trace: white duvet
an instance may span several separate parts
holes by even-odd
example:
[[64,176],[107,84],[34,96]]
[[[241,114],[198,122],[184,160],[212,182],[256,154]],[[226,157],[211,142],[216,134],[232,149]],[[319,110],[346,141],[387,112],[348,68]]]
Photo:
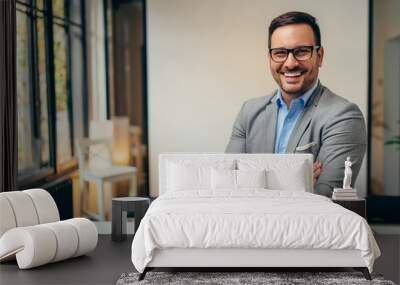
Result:
[[154,201],[141,222],[132,244],[132,261],[136,269],[141,273],[152,258],[155,249],[176,248],[259,248],[344,249],[359,249],[367,267],[371,273],[374,261],[381,254],[370,228],[365,219],[354,213],[334,203],[325,197],[305,192],[249,189],[245,190],[241,189],[237,191],[185,191],[165,193]]

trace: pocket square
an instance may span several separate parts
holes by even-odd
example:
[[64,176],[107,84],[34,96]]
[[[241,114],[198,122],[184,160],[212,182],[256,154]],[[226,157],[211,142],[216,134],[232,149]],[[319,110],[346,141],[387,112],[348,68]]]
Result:
[[313,142],[300,146],[296,147],[295,152],[296,153],[313,153],[313,147],[317,144],[314,142]]

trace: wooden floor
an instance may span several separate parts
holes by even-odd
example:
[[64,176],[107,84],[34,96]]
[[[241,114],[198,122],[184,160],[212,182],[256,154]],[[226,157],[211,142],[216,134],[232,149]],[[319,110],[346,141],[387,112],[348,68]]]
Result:
[[133,236],[129,237],[126,241],[118,243],[112,242],[110,235],[99,235],[99,240],[96,250],[86,256],[79,257],[26,270],[19,270],[15,261],[0,264],[0,285],[17,284],[109,284],[115,284],[122,273],[135,271],[130,256],[132,240]]

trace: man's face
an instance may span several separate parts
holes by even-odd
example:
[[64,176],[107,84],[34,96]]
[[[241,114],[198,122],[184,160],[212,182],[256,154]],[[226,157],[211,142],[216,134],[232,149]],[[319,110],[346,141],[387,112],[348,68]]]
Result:
[[[273,77],[284,93],[295,97],[299,96],[311,88],[318,76],[318,71],[323,59],[323,50],[321,47],[318,52],[314,50],[310,59],[303,61],[296,60],[292,53],[289,53],[286,61],[279,63],[273,61],[269,54],[270,69]],[[273,33],[271,37],[271,48],[284,48],[291,49],[302,46],[316,46],[313,30],[308,24],[292,24],[277,28]]]

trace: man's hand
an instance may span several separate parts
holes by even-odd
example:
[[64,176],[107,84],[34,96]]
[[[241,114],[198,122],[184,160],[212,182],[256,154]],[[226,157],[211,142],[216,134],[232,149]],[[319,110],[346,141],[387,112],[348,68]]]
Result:
[[313,165],[313,169],[314,179],[313,178],[314,187],[315,189],[316,183],[322,171],[322,163],[320,161],[316,161]]

